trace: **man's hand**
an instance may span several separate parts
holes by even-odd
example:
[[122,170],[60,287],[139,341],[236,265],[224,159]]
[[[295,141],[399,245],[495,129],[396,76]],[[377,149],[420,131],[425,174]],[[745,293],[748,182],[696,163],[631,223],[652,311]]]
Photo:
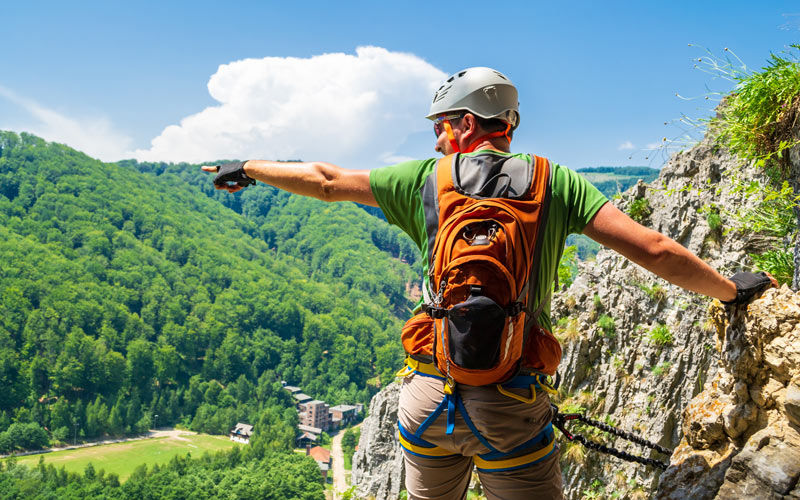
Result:
[[738,272],[729,279],[736,285],[737,293],[736,298],[730,301],[721,301],[727,305],[736,305],[747,304],[762,292],[769,288],[778,286],[777,281],[771,276],[764,272],[755,273],[745,272]]
[[208,166],[210,165],[202,166],[202,170],[209,172],[218,172],[213,181],[216,189],[224,189],[231,193],[236,192],[247,186],[256,184],[255,180],[248,176],[244,171],[244,166],[246,162],[232,162],[220,165]]

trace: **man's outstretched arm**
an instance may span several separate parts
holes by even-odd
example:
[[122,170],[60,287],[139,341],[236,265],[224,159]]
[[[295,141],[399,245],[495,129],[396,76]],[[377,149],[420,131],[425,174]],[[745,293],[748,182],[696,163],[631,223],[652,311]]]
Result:
[[606,203],[595,215],[582,232],[599,243],[616,251],[630,260],[670,282],[683,288],[725,301],[735,300],[738,288],[734,282],[722,276],[702,260],[684,247],[663,234],[640,225],[610,203]]
[[[321,162],[280,162],[257,160],[248,160],[242,167],[245,174],[253,179],[296,194],[314,197],[324,201],[352,201],[371,206],[378,206],[369,185],[369,170],[346,169],[332,164]],[[243,188],[239,185],[217,184],[216,188],[236,192]],[[202,166],[203,171],[217,172],[219,166]]]

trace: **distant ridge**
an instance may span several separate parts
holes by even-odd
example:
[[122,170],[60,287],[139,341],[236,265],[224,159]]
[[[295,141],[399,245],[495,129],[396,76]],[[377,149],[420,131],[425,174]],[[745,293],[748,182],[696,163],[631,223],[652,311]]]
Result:
[[600,190],[606,196],[610,198],[617,194],[625,191],[630,187],[636,184],[640,178],[645,183],[651,182],[657,178],[660,171],[659,169],[643,166],[625,166],[619,167],[603,166],[581,168],[576,170]]

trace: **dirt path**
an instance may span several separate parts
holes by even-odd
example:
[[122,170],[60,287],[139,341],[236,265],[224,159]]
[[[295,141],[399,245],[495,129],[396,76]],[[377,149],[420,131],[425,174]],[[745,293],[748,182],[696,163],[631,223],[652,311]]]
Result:
[[[332,439],[331,449],[333,473],[333,500],[337,500],[341,498],[343,493],[351,486],[346,480],[346,472],[344,466],[344,459],[343,450],[341,445],[341,441],[345,431],[339,431]],[[362,424],[362,422],[352,428],[357,430]]]
[[332,439],[331,452],[332,456],[333,480],[333,500],[337,500],[341,498],[343,492],[345,492],[348,488],[345,476],[344,457],[341,443],[344,432],[340,430]]

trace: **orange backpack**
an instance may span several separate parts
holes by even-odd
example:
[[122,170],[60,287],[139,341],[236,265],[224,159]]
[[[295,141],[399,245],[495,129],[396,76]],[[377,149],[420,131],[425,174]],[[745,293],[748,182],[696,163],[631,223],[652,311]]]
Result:
[[518,374],[528,335],[544,305],[539,304],[535,313],[529,306],[534,287],[530,280],[537,278],[544,230],[550,199],[551,169],[548,159],[533,156],[533,161],[488,152],[472,156],[450,155],[440,160],[422,188],[422,196],[428,236],[430,290],[425,290],[424,312],[434,320],[432,355],[436,366],[447,377],[450,387],[455,382],[476,386],[503,382]]

